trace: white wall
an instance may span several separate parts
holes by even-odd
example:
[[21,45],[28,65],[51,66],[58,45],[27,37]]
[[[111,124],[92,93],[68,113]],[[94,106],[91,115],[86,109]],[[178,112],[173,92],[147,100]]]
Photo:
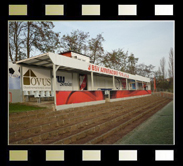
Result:
[[72,90],[79,90],[79,74],[77,73],[73,73],[73,83]]
[[[63,79],[64,76],[64,84],[61,85],[61,83],[57,82],[56,83],[56,90],[70,90],[68,91],[77,90],[75,91],[79,90],[79,73],[69,72],[68,70],[68,72],[64,70],[58,70],[56,74],[56,76],[60,76]],[[117,90],[122,90],[121,78],[115,77],[115,88],[113,88],[113,76],[108,76],[110,77],[99,75],[101,76],[97,75],[94,74],[94,86],[93,90],[97,90],[102,88]],[[48,71],[50,71],[51,70],[40,68],[35,68],[35,69],[31,67],[31,69],[35,72],[36,76],[38,76],[43,73],[46,74],[46,77],[51,77]],[[92,90],[91,85],[91,73],[87,74],[87,90]],[[119,89],[116,88],[117,79],[119,79]],[[148,87],[147,90],[150,90],[150,83],[146,83]],[[23,70],[23,74],[26,74],[24,73],[28,70]],[[28,69],[25,67],[23,67],[23,69]],[[68,84],[72,84],[70,85],[68,87]],[[52,77],[52,81],[53,83],[53,79]],[[41,77],[43,77],[42,74]],[[128,82],[129,84],[129,79]],[[131,89],[130,87],[129,90]],[[57,77],[56,80],[57,81]],[[137,84],[136,85],[137,87]]]
[[[91,74],[87,74],[87,87],[88,85],[87,89],[89,90],[93,90],[91,88]],[[95,85],[94,84],[94,86],[95,86]]]
[[68,82],[73,84],[71,85],[73,86],[60,86],[60,83],[57,82],[57,89],[55,90],[79,90],[79,74],[77,73],[71,72],[67,72],[63,70],[61,71],[62,70],[58,70],[56,75],[59,76],[64,76],[65,78],[65,82],[68,83]]
[[[121,81],[120,79],[122,78],[117,78],[115,76],[115,82],[119,79],[120,81],[119,80],[120,88],[118,89],[116,89],[116,83],[115,85],[115,89],[113,87],[113,77],[111,76],[112,77],[99,76],[94,75],[94,86],[93,90],[98,90],[100,88],[107,88],[111,89],[116,90],[122,90],[122,85]],[[58,74],[57,75],[68,77],[64,79],[66,80],[64,81],[68,82],[68,81],[72,82],[72,87],[68,87],[66,86],[61,88],[60,90],[79,90],[79,73],[74,73],[61,71],[60,73],[60,71],[56,73]],[[87,90],[92,90],[91,85],[91,74],[87,74]],[[150,90],[150,85],[151,84],[147,83],[148,88],[146,89],[149,90]],[[136,82],[136,86],[139,86],[137,85],[138,83]],[[132,91],[132,88],[129,88],[129,90],[131,89]],[[128,79],[128,83],[130,82]],[[127,86],[129,87],[129,83]]]
[[[77,56],[78,58],[82,58],[84,61],[68,57],[64,56],[62,56],[52,53],[49,52],[48,54],[53,63],[56,65],[64,66],[69,68],[82,70],[85,71],[93,71],[93,73],[99,73],[110,76],[112,77],[113,75],[108,73],[108,74],[105,73],[107,72],[100,71],[104,69],[114,71],[118,73],[117,76],[115,73],[115,77],[116,76],[123,78],[126,78],[140,81],[149,82],[150,82],[150,78],[142,77],[143,76],[128,74],[130,73],[121,72],[107,68],[104,68],[100,66],[89,63],[90,59],[90,58],[83,55],[78,54],[74,53],[72,53],[72,56]],[[91,67],[92,65],[92,69]],[[121,75],[122,74],[124,75]],[[124,76],[125,75],[127,76]]]
[[147,82],[150,82],[150,78],[147,78],[139,75],[135,75],[135,80]]
[[[46,69],[34,67],[28,66],[30,67],[22,67],[22,80],[23,90],[28,91],[50,91],[51,89],[51,84],[50,69]],[[31,74],[32,72],[32,76]]]
[[66,67],[74,69],[80,69],[78,70],[88,71],[88,65],[90,64],[79,60],[64,56],[61,56],[53,53],[49,53],[49,56],[52,62],[56,64],[55,65],[63,66]]
[[70,72],[61,71],[57,71],[56,74],[56,76],[58,76],[62,77],[63,80],[63,76],[65,80],[64,83],[61,83],[57,82],[57,77],[56,80],[56,90],[72,90],[73,88],[72,89],[73,86],[72,73]]
[[151,90],[151,83],[147,83],[147,86],[149,86],[145,89],[147,90]]
[[20,89],[9,89],[9,102],[13,103],[22,102],[23,101],[22,96],[22,90]]
[[[117,90],[122,90],[122,84],[120,79],[122,78],[116,78],[115,76],[115,89],[113,87],[113,77],[111,76],[112,77],[98,76],[94,75],[94,88],[93,90],[97,90],[98,88],[102,88]],[[89,74],[87,75],[88,79],[87,78],[88,83],[87,81],[88,86],[88,90],[92,90],[91,88],[91,75]],[[119,79],[119,87],[121,88],[117,89],[116,86],[116,82],[118,82],[117,79]]]
[[77,56],[77,59],[82,61],[90,63],[88,62],[90,62],[90,58],[86,56],[72,52],[71,53],[71,57],[76,56]]
[[97,76],[94,75],[94,89],[97,90],[99,88],[113,88],[113,78],[111,77]]

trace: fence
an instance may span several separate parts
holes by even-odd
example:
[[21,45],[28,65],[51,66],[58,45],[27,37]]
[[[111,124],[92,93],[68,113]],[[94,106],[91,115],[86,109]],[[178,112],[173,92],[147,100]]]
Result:
[[174,93],[172,93],[164,91],[159,91],[161,92],[152,92],[152,95],[160,96],[163,97],[173,99]]

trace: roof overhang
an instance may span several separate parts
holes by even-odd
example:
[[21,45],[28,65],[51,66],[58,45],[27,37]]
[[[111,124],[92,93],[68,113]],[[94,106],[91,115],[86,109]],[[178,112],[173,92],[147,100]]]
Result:
[[[29,66],[34,66],[44,68],[53,68],[53,64],[59,66],[58,70],[65,70],[75,72],[84,73],[88,73],[92,72],[91,69],[90,70],[88,69],[90,65],[94,65],[94,64],[89,63],[85,62],[72,58],[68,57],[53,53],[48,52],[48,53],[43,54],[39,55],[29,58],[18,61],[16,63],[20,65]],[[150,78],[145,77],[126,73],[127,74],[128,74],[128,79],[138,80],[139,81],[150,82]],[[112,74],[102,73],[99,71],[93,71],[93,73],[100,75],[110,76],[114,76]],[[115,75],[116,77],[125,78],[125,77],[119,75],[117,76]],[[98,66],[98,68],[103,68],[100,66],[96,65],[94,66]],[[121,72],[123,73],[125,74],[125,72]],[[117,73],[119,72],[118,70]]]
[[33,57],[21,60],[16,62],[17,64],[21,65],[25,65],[36,66],[48,68],[52,68],[53,63],[51,59],[50,58],[48,53],[46,53],[44,54],[38,55]]
[[53,64],[59,66],[58,70],[65,70],[74,72],[85,73],[89,73],[91,72],[86,70],[88,65],[86,62],[80,61],[79,60],[64,56],[53,53],[47,52],[49,53],[42,54],[18,61],[17,60],[16,64],[24,66],[28,66],[44,68],[53,68]]

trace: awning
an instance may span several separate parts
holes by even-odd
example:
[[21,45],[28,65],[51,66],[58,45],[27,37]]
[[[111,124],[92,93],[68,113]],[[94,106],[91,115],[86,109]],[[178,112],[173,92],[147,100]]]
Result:
[[[73,72],[74,72],[87,73],[85,72],[91,73],[88,71],[83,71],[83,69],[79,67],[78,66],[77,68],[78,63],[82,63],[78,65],[82,66],[85,65],[86,62],[81,62],[76,59],[69,58],[61,55],[59,55],[52,53],[44,53],[46,54],[42,54],[18,61],[15,63],[24,66],[30,66],[35,67],[48,68],[52,69],[54,64],[58,66],[59,66],[58,69],[66,70]],[[69,63],[72,61],[74,61],[73,64],[77,64],[77,65],[72,66],[70,65],[69,67]],[[58,63],[59,62],[61,63]]]
[[50,68],[52,68],[52,64],[53,64],[52,60],[50,58],[48,53],[43,54],[39,55],[33,57],[21,60],[16,62],[17,64],[21,65],[25,65],[38,66]]
[[[147,78],[139,75],[135,75],[119,71],[107,68],[89,63],[81,61],[80,60],[68,57],[53,53],[50,52],[43,54],[26,59],[15,62],[20,65],[26,65],[37,66],[45,68],[53,68],[53,65],[56,65],[58,70],[60,69],[75,72],[85,73],[89,73],[93,72],[94,74],[98,74],[108,76],[113,76],[118,77],[125,78],[125,75],[129,75],[126,78],[140,81],[149,82],[150,82],[150,78]],[[111,71],[107,73],[107,70]]]

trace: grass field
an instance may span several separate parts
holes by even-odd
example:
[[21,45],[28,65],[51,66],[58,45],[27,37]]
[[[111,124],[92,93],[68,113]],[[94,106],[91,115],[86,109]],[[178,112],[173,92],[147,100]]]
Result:
[[28,111],[37,110],[41,109],[45,109],[47,107],[38,107],[34,106],[24,105],[20,103],[9,103],[9,113],[21,112]]
[[172,101],[150,118],[139,126],[125,136],[119,141],[116,144],[160,144],[173,144],[173,101]]

